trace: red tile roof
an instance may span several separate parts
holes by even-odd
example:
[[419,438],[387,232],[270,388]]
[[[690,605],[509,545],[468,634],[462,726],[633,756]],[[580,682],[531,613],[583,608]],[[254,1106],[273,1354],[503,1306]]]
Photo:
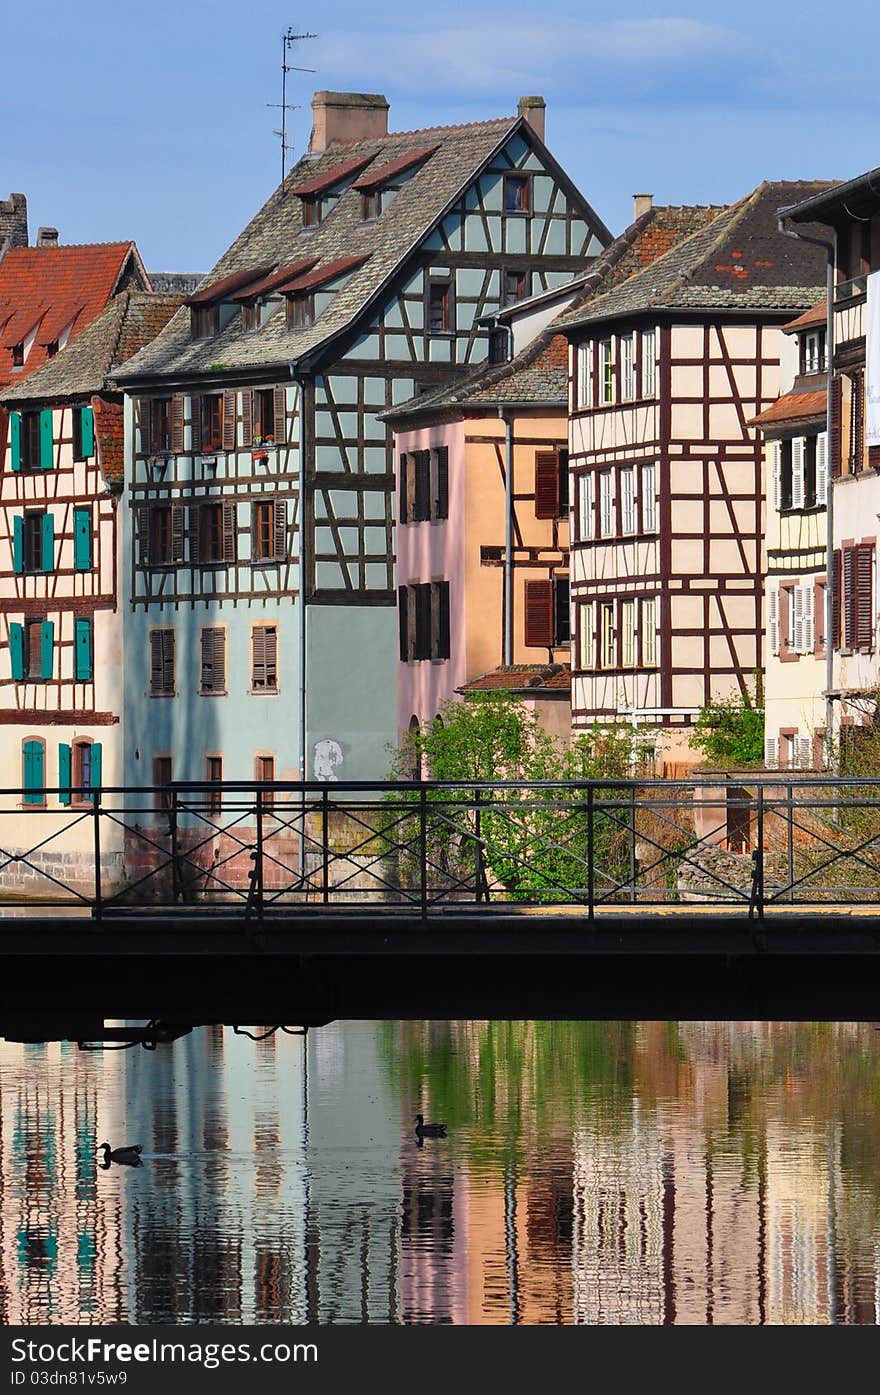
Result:
[[329,189],[349,176],[358,172],[372,161],[373,155],[351,159],[339,163],[321,174],[303,182],[294,187],[290,192],[300,197],[318,193],[325,189]]
[[[114,293],[131,256],[135,258],[145,289],[150,286],[133,242],[17,248],[8,251],[0,264],[0,388],[21,381],[47,361],[46,348],[72,323],[68,343],[102,312]],[[34,341],[22,367],[14,370],[11,351],[36,330]]]
[[234,299],[249,299],[266,293],[296,278],[312,268],[318,260],[316,256],[286,264],[255,283],[249,283],[234,294]]
[[779,398],[768,408],[754,418],[749,424],[764,427],[790,421],[796,421],[824,417],[826,410],[826,393],[824,389],[818,391],[803,393],[788,393]]
[[371,168],[366,175],[356,181],[353,187],[361,191],[370,191],[389,181],[395,176],[422,162],[435,152],[438,146],[433,145],[408,152],[375,168]]
[[265,278],[271,270],[271,266],[262,266],[236,271],[199,290],[189,297],[186,302],[190,306],[213,303],[234,292],[241,292],[244,288]]
[[365,256],[355,256],[336,259],[306,274],[283,283],[279,288],[285,293],[298,292],[319,286],[334,278],[354,269],[369,259],[369,254]]
[[822,300],[798,317],[782,327],[784,333],[792,333],[816,326],[824,326],[827,321],[827,302]]
[[571,685],[571,671],[569,666],[557,664],[543,665],[502,665],[469,681],[457,690],[462,693],[486,691],[504,691],[527,694],[539,691],[553,690],[569,692]]

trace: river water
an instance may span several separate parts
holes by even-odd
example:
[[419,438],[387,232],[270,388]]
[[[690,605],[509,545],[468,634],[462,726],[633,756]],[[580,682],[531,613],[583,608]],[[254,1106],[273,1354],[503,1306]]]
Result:
[[[876,1323],[880,1309],[880,1035],[873,1025],[732,1023],[335,1022],[301,1037],[279,1033],[257,1043],[229,1028],[204,1029],[158,1050],[82,1052],[72,1045],[0,1045],[0,1323],[426,1323],[541,1324]],[[141,1143],[149,1156],[140,1168],[97,1166],[96,1144]],[[447,1137],[417,1142],[414,1115],[447,1123]]]

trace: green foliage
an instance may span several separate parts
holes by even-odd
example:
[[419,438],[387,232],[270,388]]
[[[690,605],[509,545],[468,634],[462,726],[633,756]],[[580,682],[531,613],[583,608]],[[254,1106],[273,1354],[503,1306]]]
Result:
[[[517,787],[507,790],[405,790],[388,800],[397,807],[392,819],[398,845],[405,844],[402,872],[414,873],[421,850],[421,829],[416,837],[412,819],[399,818],[399,803],[421,803],[427,810],[425,838],[431,876],[513,900],[554,902],[569,899],[568,891],[585,895],[589,876],[590,854],[586,792],[576,790],[579,783],[631,776],[632,737],[625,729],[597,729],[568,744],[554,739],[541,727],[533,711],[509,694],[483,693],[443,704],[439,720],[423,732],[409,733],[393,760],[392,779],[411,779],[416,771],[429,780],[474,783],[511,780]],[[594,883],[601,892],[628,866],[629,838],[623,823],[604,807],[616,794],[606,791],[592,824]],[[534,782],[544,782],[541,788],[521,788]]]
[[701,750],[713,762],[740,765],[761,765],[764,759],[764,716],[763,693],[760,674],[756,672],[755,695],[754,700],[746,687],[736,698],[718,699],[704,707],[697,718],[690,741],[691,747]]

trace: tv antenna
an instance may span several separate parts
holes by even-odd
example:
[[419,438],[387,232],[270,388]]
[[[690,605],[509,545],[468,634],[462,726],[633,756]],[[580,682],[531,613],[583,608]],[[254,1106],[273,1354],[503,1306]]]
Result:
[[282,45],[282,77],[281,92],[282,100],[280,104],[266,104],[275,109],[280,109],[282,113],[280,130],[275,130],[274,134],[280,138],[281,146],[281,178],[282,194],[286,170],[287,153],[290,148],[287,141],[287,112],[299,109],[299,104],[288,104],[286,98],[287,74],[292,71],[314,73],[315,69],[300,67],[289,63],[290,52],[298,42],[318,38],[318,35],[310,32],[296,33],[293,27],[289,27],[281,37]]

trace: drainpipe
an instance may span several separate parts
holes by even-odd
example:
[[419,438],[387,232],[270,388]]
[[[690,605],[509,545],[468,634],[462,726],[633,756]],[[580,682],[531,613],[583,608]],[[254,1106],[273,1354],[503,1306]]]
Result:
[[832,617],[834,612],[833,525],[833,480],[831,472],[831,457],[832,435],[831,427],[834,333],[834,280],[837,240],[835,231],[828,239],[795,231],[784,226],[785,218],[778,218],[778,229],[783,235],[823,247],[827,254],[826,273],[826,433],[827,447],[826,524],[826,579],[825,602],[826,684],[825,744],[827,753],[830,748],[832,733],[834,701],[832,694],[833,686],[833,652]]
[[306,485],[307,419],[305,407],[306,389],[309,379],[297,371],[296,364],[291,364],[291,374],[299,389],[299,525],[298,578],[297,582],[299,598],[299,683],[298,706],[299,744],[299,773],[301,789],[301,815],[299,835],[299,862],[301,879],[305,877],[305,812],[306,804],[305,783],[307,776],[307,688],[306,667],[307,659],[306,606]]
[[504,569],[504,618],[503,663],[510,666],[513,662],[513,424],[504,407],[498,407],[499,418],[505,423],[505,546]]

